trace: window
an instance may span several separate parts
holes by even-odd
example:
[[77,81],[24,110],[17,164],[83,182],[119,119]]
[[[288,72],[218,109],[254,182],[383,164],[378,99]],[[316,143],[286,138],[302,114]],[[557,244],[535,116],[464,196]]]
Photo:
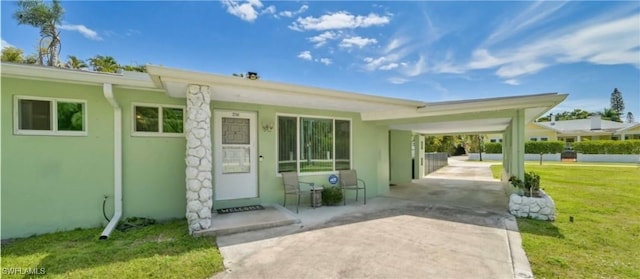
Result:
[[36,97],[20,96],[16,96],[14,102],[14,133],[26,135],[57,135],[80,136],[87,135],[86,122],[86,101],[78,100]]
[[529,139],[531,140],[529,141],[537,141],[538,139],[539,138],[533,137]]
[[296,116],[290,116],[278,115],[277,143],[278,163],[278,172],[296,171],[300,173],[317,172],[328,172],[338,170],[351,169],[351,121],[349,120],[318,117]]
[[133,108],[134,120],[133,127],[134,131],[134,135],[161,135],[165,136],[176,135],[182,135],[184,131],[184,107],[178,106],[155,105],[139,104],[134,104]]
[[548,141],[548,138],[546,137],[542,137],[541,136],[540,141]]

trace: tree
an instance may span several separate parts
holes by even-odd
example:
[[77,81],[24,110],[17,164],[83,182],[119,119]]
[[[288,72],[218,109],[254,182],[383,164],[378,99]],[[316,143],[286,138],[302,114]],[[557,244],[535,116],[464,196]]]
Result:
[[120,67],[126,71],[138,72],[145,73],[147,72],[146,67],[145,65],[125,65]]
[[14,47],[6,47],[2,49],[1,56],[1,61],[6,62],[20,63],[24,63],[23,51],[21,49]]
[[108,56],[96,55],[95,57],[91,58],[89,58],[89,62],[92,67],[94,71],[114,73],[116,73],[119,68],[120,68],[118,64],[114,58],[110,56]]
[[65,63],[65,67],[67,68],[74,69],[78,69],[87,68],[88,66],[85,62],[85,61],[80,59],[75,56],[70,56],[72,55],[68,56],[67,62]]
[[627,118],[627,122],[629,123],[633,123],[635,120],[634,121],[634,116],[632,112],[628,112],[626,118]]
[[598,113],[601,117],[604,120],[608,120],[618,122],[622,122],[620,115],[615,109],[609,108],[604,108],[602,112],[598,112]]
[[624,112],[625,107],[624,102],[622,95],[622,93],[616,88],[614,88],[614,90],[611,94],[610,101],[610,105],[611,109],[615,111],[620,115]]
[[[579,109],[575,109],[572,111],[564,111],[556,114],[555,120],[559,121],[564,120],[587,119],[591,114],[591,113],[585,110]],[[544,117],[537,119],[537,122],[550,122],[551,120],[551,114],[552,116],[551,112],[550,114]]]
[[14,15],[19,24],[25,24],[40,28],[40,46],[47,49],[46,53],[39,52],[40,57],[39,61],[42,62],[43,55],[48,55],[47,65],[52,66],[60,66],[59,55],[61,47],[60,34],[56,27],[61,21],[64,14],[64,10],[58,0],[53,0],[50,6],[40,0],[20,0],[18,3],[18,9]]

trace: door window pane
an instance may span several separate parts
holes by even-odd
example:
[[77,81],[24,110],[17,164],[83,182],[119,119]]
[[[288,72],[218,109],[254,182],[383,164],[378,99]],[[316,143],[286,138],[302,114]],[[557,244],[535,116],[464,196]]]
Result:
[[222,144],[250,144],[250,120],[242,118],[228,118],[222,117]]

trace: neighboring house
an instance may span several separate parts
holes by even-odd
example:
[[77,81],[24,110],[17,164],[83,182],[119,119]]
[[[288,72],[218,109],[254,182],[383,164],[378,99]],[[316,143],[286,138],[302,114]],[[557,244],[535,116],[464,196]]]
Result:
[[[367,182],[367,194],[371,197],[389,192],[389,184],[411,182],[411,141],[424,142],[423,134],[485,133],[496,132],[505,134],[504,177],[524,175],[524,126],[564,100],[568,95],[554,93],[523,96],[435,103],[374,96],[297,85],[188,71],[148,65],[148,73],[109,74],[20,64],[2,63],[0,108],[1,116],[1,233],[3,239],[76,228],[106,225],[103,236],[107,237],[120,218],[134,216],[162,219],[187,217],[190,232],[209,229],[213,209],[256,204],[282,203],[283,189],[280,172],[295,171],[307,181],[329,186],[328,176],[342,169],[357,169],[359,177]],[[113,219],[107,224],[103,217],[103,202],[106,198],[106,214]]]
[[[640,123],[623,123],[601,119],[600,115],[595,115],[587,119],[570,120],[556,121],[554,116],[550,122],[532,122],[527,124],[525,130],[525,139],[533,141],[553,141],[558,140],[566,142],[568,148],[572,142],[579,142],[583,140],[617,140],[640,139]],[[487,136],[490,142],[501,142],[502,134],[487,134]]]

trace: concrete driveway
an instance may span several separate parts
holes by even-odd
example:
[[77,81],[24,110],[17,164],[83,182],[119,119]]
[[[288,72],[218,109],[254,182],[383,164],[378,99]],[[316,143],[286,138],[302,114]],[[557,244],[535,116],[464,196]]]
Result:
[[347,206],[323,207],[315,209],[303,208],[298,215],[302,223],[289,226],[218,237],[218,243],[227,269],[213,278],[529,278],[532,274],[521,244],[515,221],[507,212],[507,198],[500,183],[492,179],[487,164],[450,160],[450,165],[425,178],[406,185],[393,186],[387,195],[368,200],[367,205],[357,204],[352,200]]

